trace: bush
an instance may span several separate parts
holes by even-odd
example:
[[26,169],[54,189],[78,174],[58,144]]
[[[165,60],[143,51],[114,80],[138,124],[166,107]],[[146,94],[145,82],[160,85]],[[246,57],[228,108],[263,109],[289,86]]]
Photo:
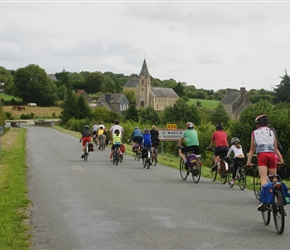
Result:
[[21,114],[20,118],[23,119],[34,119],[32,118],[36,115],[33,113],[29,113],[31,114]]

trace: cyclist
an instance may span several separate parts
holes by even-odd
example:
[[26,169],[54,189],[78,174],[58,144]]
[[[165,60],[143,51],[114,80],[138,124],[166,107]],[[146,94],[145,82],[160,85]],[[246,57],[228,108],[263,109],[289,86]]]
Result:
[[[194,128],[194,124],[191,122],[187,122],[186,125],[186,131],[184,132],[183,133],[178,143],[179,152],[179,156],[182,158],[185,163],[185,167],[186,169],[188,168],[188,164],[187,164],[185,155],[184,153],[191,151],[195,154],[198,154],[199,147],[199,143],[197,131]],[[181,148],[181,142],[185,140],[186,142],[186,146]]]
[[[156,160],[158,156],[158,149],[157,151],[160,142],[159,135],[159,131],[157,130],[155,125],[153,125],[150,131],[149,131],[151,136],[152,146],[153,150],[152,150],[154,154],[154,148],[155,150],[155,151],[157,155],[156,156]],[[157,159],[156,162],[158,162]]]
[[240,142],[239,138],[235,137],[234,136],[231,140],[231,143],[232,145],[229,150],[227,154],[227,157],[231,157],[230,156],[233,151],[234,155],[234,164],[233,168],[232,179],[230,182],[231,186],[232,185],[234,184],[237,170],[240,163],[243,162],[245,157],[243,152],[242,147],[240,144]]
[[115,149],[117,145],[121,145],[121,135],[119,129],[115,129],[114,132],[112,139],[112,144],[110,156],[110,161],[112,161],[112,157]]
[[228,149],[227,133],[223,131],[223,127],[220,123],[216,125],[216,130],[212,135],[212,139],[210,144],[209,147],[210,149],[215,143],[214,158],[214,163],[216,163],[220,161],[220,158],[224,158],[227,155],[229,148]]
[[[147,149],[150,153],[150,156],[152,156],[152,152],[151,149],[152,145],[151,136],[149,131],[146,127],[144,130],[143,137],[143,147],[144,151],[147,147]],[[153,165],[152,164],[150,159],[149,165]]]
[[137,144],[137,145],[142,143],[143,138],[142,133],[142,131],[137,127],[135,127],[132,133],[131,138],[132,149],[134,153],[134,145]]
[[82,136],[80,140],[81,143],[82,141],[82,153],[81,158],[84,158],[84,151],[86,143],[87,142],[89,142],[90,144],[91,140],[91,133],[89,125],[84,125],[84,127],[81,134]]
[[111,125],[110,132],[110,138],[112,142],[113,140],[113,135],[115,134],[115,130],[118,129],[121,137],[121,139],[124,135],[124,131],[123,127],[119,125],[119,120],[115,120],[115,123],[112,127]]
[[100,143],[99,143],[102,138],[104,143],[105,142],[106,144],[106,132],[103,126],[101,125],[100,125],[98,130],[97,131],[97,136],[99,147],[98,149],[100,149]]
[[[250,149],[248,155],[247,162],[247,166],[251,165],[251,161],[254,153],[256,151],[258,163],[258,169],[261,181],[261,187],[267,183],[267,170],[269,170],[269,174],[276,174],[277,163],[277,159],[275,153],[278,157],[279,163],[283,164],[284,162],[282,157],[278,149],[276,136],[274,132],[268,127],[269,121],[269,117],[265,115],[261,115],[256,117],[255,121],[257,129],[252,132],[251,139]],[[264,210],[265,206],[263,203],[260,203],[258,207],[259,212]]]
[[93,139],[96,143],[97,141],[97,134],[98,126],[96,122],[95,122],[92,127],[92,133]]

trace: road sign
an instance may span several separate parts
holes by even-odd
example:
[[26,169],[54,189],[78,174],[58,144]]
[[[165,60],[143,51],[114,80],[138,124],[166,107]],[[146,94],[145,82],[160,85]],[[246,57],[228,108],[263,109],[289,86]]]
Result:
[[180,140],[180,137],[181,139],[183,132],[186,130],[180,129],[173,130],[171,129],[159,129],[159,139],[162,141],[176,141]]
[[167,124],[167,129],[177,129],[177,124]]

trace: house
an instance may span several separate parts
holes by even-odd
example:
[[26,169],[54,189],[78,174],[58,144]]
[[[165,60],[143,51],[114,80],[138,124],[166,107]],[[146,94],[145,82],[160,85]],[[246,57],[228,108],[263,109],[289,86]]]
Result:
[[111,111],[115,111],[119,113],[121,113],[129,108],[129,102],[127,98],[124,94],[103,94],[98,98],[97,103],[97,107],[105,107],[109,110]]
[[85,90],[79,90],[75,93],[79,96],[83,96],[86,102],[89,104],[93,101],[93,98],[89,96]]
[[135,78],[131,77],[128,81],[123,88],[134,89],[136,94],[136,105],[137,109],[144,107],[152,106],[156,110],[164,110],[166,106],[172,106],[179,98],[179,97],[174,90],[170,88],[152,87],[151,84],[151,80],[147,65],[146,60],[144,59],[140,74],[139,73],[139,78]]
[[233,119],[239,119],[239,115],[248,107],[252,105],[250,101],[250,96],[248,92],[246,91],[244,87],[240,87],[240,91],[234,91],[230,89],[226,89],[226,95],[221,101],[226,111],[230,116]]

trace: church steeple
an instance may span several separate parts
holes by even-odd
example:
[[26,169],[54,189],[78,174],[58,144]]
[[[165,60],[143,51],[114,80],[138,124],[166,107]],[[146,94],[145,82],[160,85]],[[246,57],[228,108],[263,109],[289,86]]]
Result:
[[140,74],[139,73],[139,77],[144,76],[149,76],[150,75],[148,70],[146,60],[144,59]]

